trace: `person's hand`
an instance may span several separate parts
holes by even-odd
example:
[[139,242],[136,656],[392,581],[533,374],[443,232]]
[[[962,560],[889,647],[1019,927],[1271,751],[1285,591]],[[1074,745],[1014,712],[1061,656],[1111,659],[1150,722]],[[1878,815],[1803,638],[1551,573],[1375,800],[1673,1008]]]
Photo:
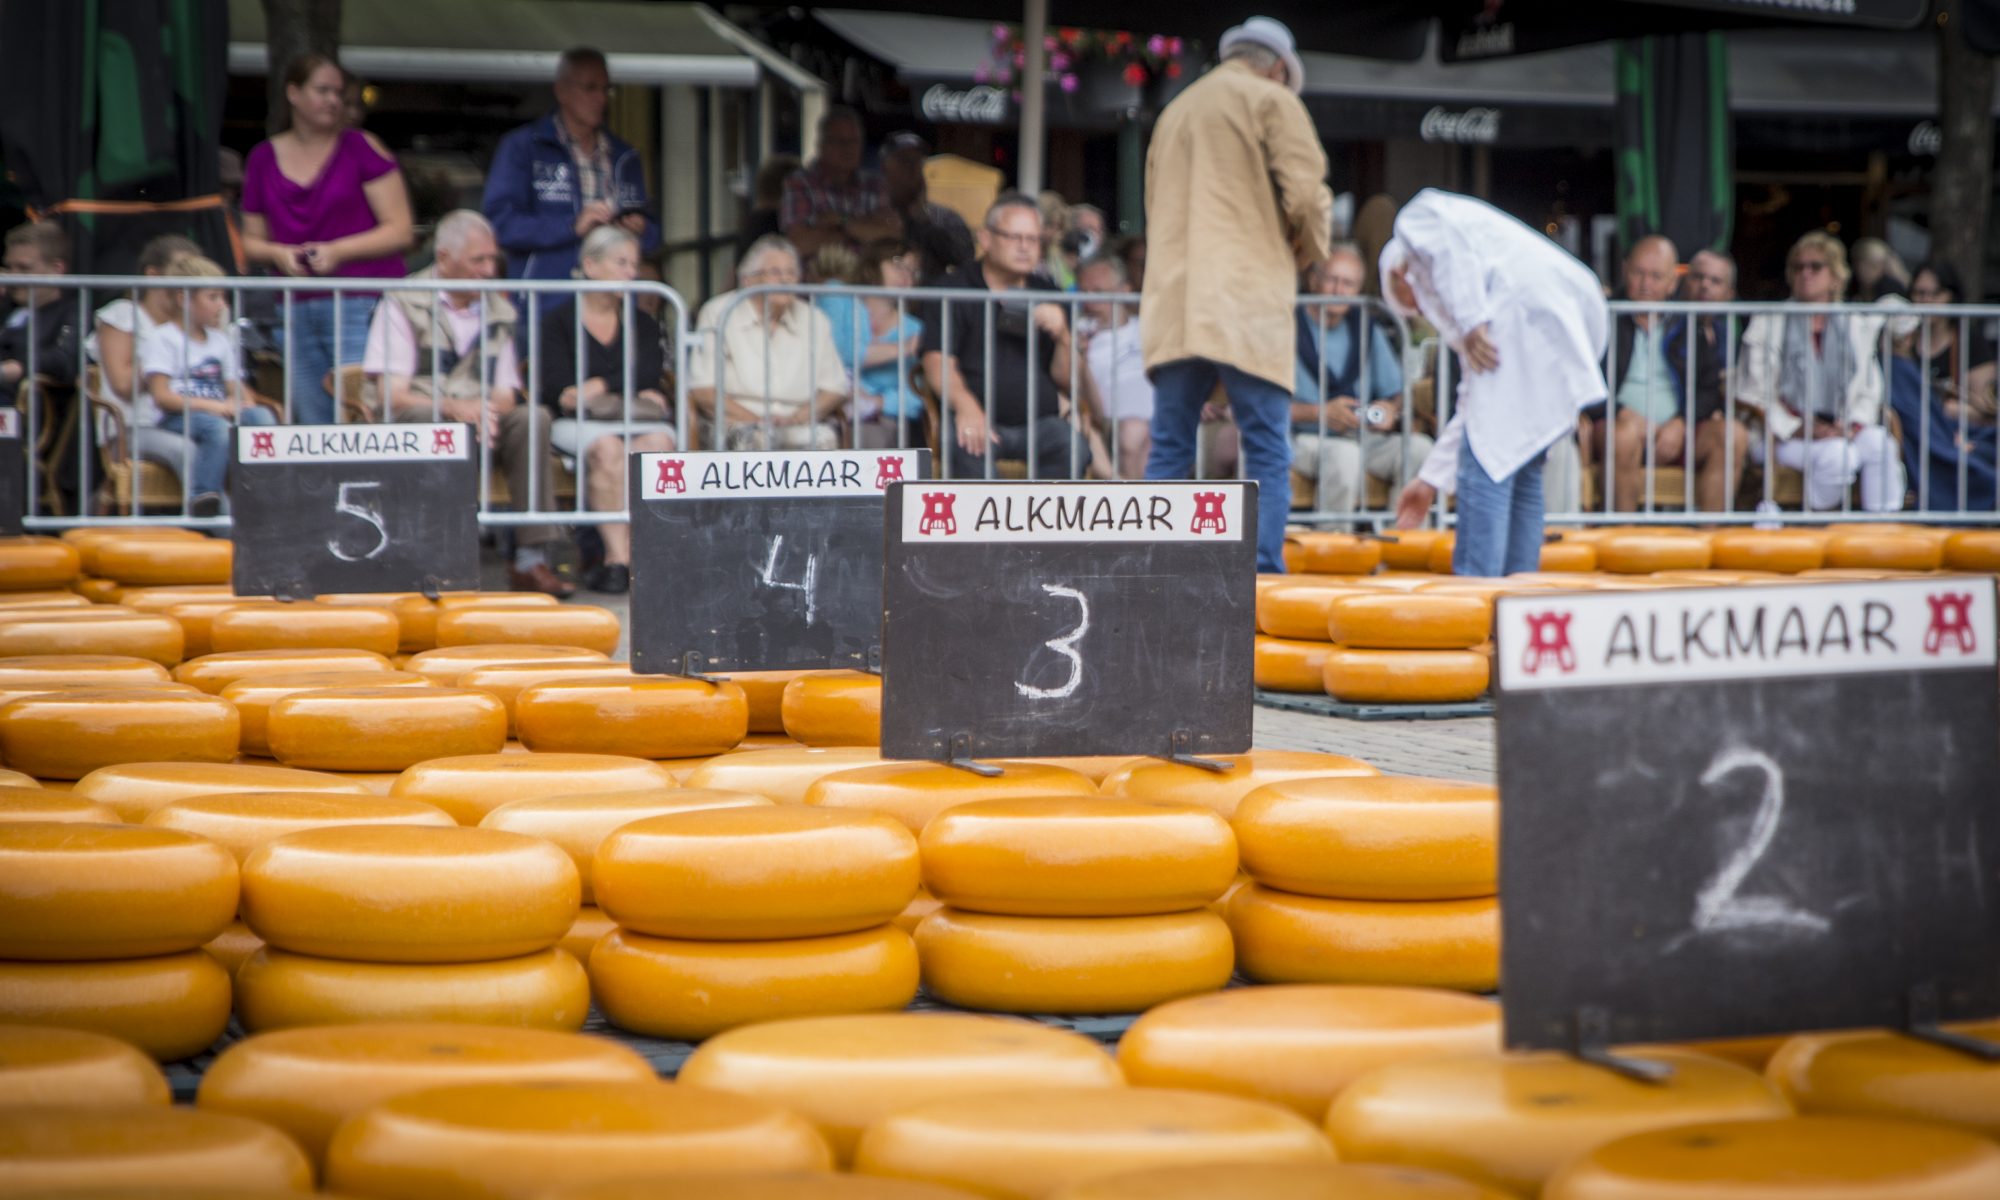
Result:
[[617,224],[636,236],[643,236],[646,228],[646,215],[641,212],[636,211],[627,213],[617,218]]
[[498,415],[475,400],[469,399],[447,399],[439,407],[440,416],[446,420],[472,424],[478,431],[481,443],[489,449],[497,444],[498,424]]
[[274,247],[274,263],[282,273],[292,277],[309,277],[313,273],[304,256],[304,247],[277,243]]
[[1420,479],[1412,482],[1404,488],[1398,499],[1395,524],[1397,529],[1413,529],[1421,527],[1435,502],[1437,493],[1434,486]]
[[1375,407],[1382,409],[1382,420],[1369,424],[1371,429],[1378,432],[1394,432],[1399,427],[1400,415],[1400,400],[1381,400],[1376,402]]
[[558,407],[562,412],[574,413],[578,406],[578,390],[574,385],[564,388],[557,398]]
[[977,457],[983,457],[989,444],[997,444],[999,440],[997,434],[991,432],[986,423],[984,413],[976,409],[961,409],[956,415],[955,430],[958,445],[966,454]]
[[1463,353],[1472,371],[1483,373],[1497,369],[1500,364],[1499,354],[1490,336],[1490,325],[1482,324],[1467,333],[1464,338]]
[[1035,306],[1032,312],[1033,323],[1044,335],[1058,341],[1065,340],[1069,334],[1062,306],[1052,302],[1045,302]]
[[1356,431],[1360,424],[1360,408],[1358,399],[1350,396],[1341,396],[1328,400],[1324,406],[1327,427],[1330,432],[1343,434]]
[[0,361],[0,385],[10,385],[18,383],[25,375],[25,367],[21,362],[14,360]]
[[1226,421],[1232,418],[1227,402],[1211,399],[1204,403],[1199,419],[1201,423],[1212,423]]
[[598,201],[585,206],[580,210],[573,228],[578,237],[584,236],[597,226],[611,222],[614,218],[615,214],[608,202]]
[[299,254],[310,273],[321,276],[332,275],[345,260],[343,256],[333,243],[325,242],[311,242],[298,247]]

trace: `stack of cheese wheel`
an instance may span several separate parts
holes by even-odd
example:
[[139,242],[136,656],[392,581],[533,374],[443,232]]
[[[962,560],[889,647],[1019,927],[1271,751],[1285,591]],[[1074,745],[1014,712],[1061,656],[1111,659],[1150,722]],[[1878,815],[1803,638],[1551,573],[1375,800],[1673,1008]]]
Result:
[[128,586],[209,585],[229,583],[233,558],[233,544],[226,539],[166,537],[135,537],[114,535],[92,544],[87,551],[89,573]]
[[1283,545],[1283,558],[1287,572],[1293,574],[1354,576],[1371,574],[1384,560],[1384,543],[1378,539],[1351,534],[1298,531],[1288,531]]
[[439,1020],[576,1030],[584,1021],[589,1001],[587,978],[575,959],[556,947],[574,923],[579,909],[579,876],[568,854],[544,840],[498,830],[420,825],[352,825],[310,829],[278,836],[251,853],[243,865],[242,918],[265,944],[236,971],[237,1017],[251,1031],[386,1020]]
[[1325,685],[1323,676],[1326,659],[1331,650],[1327,625],[1331,605],[1341,597],[1373,595],[1375,591],[1357,579],[1290,579],[1281,576],[1267,584],[1260,580],[1256,603],[1257,636],[1254,649],[1254,683],[1261,689],[1284,692],[1323,693]]
[[16,701],[33,701],[8,717],[0,716],[0,755],[11,743],[13,764],[21,774],[52,780],[70,780],[101,766],[130,761],[154,748],[167,750],[167,756],[222,762],[233,756],[230,716],[212,705],[196,705],[197,711],[132,704],[106,704],[101,722],[94,720],[90,699],[122,693],[128,701],[164,695],[200,700],[197,690],[173,682],[167,668],[152,660],[125,655],[55,654],[0,657],[0,714]]
[[606,660],[581,660],[565,662],[504,664],[479,667],[458,676],[456,686],[487,692],[500,700],[506,711],[509,737],[519,737],[516,722],[516,702],[523,692],[540,684],[570,680],[621,680],[634,678],[630,665]]
[[94,605],[82,608],[51,608],[45,607],[0,609],[0,655],[103,654],[142,657],[172,668],[185,657],[185,637],[178,622],[163,614],[139,612],[112,605]]
[[651,1036],[696,1040],[738,1025],[787,1017],[903,1008],[919,985],[918,957],[909,935],[892,923],[916,894],[920,875],[916,837],[891,816],[786,805],[705,808],[643,819],[617,828],[598,846],[592,872],[595,898],[618,928],[598,942],[590,957],[591,982],[598,1005],[613,1025]]
[[1230,887],[1237,870],[1236,844],[1227,822],[1207,807],[1181,802],[1076,796],[975,801],[945,810],[925,825],[920,841],[925,887],[945,905],[919,923],[915,937],[928,993],[957,1007],[1004,1012],[1070,1014],[1129,1012],[1226,985],[1234,965],[1228,927],[1207,905]]
[[308,671],[308,672],[241,678],[224,686],[218,695],[236,706],[239,716],[241,752],[247,756],[270,757],[272,752],[267,735],[269,717],[273,706],[279,701],[297,693],[340,688],[385,688],[432,687],[431,682],[422,676],[402,671]]
[[1309,778],[1267,785],[1245,797],[1231,819],[1241,850],[1243,868],[1256,882],[1232,895],[1228,913],[1242,973],[1265,982],[1429,986],[1490,992],[1498,979],[1497,792],[1492,786],[1412,777]]
[[80,1029],[118,1037],[165,1061],[204,1051],[221,1034],[228,1020],[231,990],[228,973],[199,949],[229,925],[236,909],[240,877],[229,851],[204,838],[170,829],[73,822],[0,823],[0,1022]]
[[1378,704],[1432,704],[1471,701],[1487,689],[1489,671],[1487,658],[1473,649],[1491,637],[1491,597],[1424,591],[1397,593],[1384,591],[1338,598],[1329,606],[1328,635],[1333,644],[1323,662],[1322,676],[1325,693],[1344,702]]

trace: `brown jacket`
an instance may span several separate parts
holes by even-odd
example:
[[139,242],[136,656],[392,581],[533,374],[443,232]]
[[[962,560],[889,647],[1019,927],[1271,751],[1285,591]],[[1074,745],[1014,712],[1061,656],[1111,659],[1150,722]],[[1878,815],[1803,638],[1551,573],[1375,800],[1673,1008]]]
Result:
[[1296,278],[1302,266],[1325,258],[1331,238],[1332,195],[1325,183],[1328,160],[1302,101],[1282,84],[1258,76],[1240,62],[1225,62],[1186,89],[1163,112],[1154,131],[1146,169],[1147,260],[1142,307],[1142,341],[1147,369],[1191,356],[1223,363],[1290,389],[1294,383]]

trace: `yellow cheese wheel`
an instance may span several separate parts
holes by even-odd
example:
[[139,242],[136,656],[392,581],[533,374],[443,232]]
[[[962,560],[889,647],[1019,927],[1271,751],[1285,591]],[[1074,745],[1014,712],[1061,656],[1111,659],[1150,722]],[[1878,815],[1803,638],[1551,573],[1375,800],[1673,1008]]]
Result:
[[397,653],[400,641],[400,625],[394,613],[378,608],[323,605],[311,603],[252,602],[225,609],[210,618],[210,641],[215,651],[314,648],[366,650],[385,655]]
[[386,657],[370,651],[330,649],[282,649],[213,653],[184,662],[174,671],[177,680],[195,685],[206,692],[219,694],[223,688],[238,680],[326,672],[363,672],[392,673],[394,669]]
[[1943,561],[1945,535],[1941,532],[1911,532],[1895,530],[1852,530],[1833,533],[1826,542],[1825,567],[1839,569],[1884,569],[1927,571],[1939,569]]
[[171,1103],[168,1081],[152,1059],[128,1043],[98,1033],[27,1025],[0,1024],[0,1112],[78,1106],[101,1108],[110,1106]]
[[1374,589],[1359,586],[1333,585],[1300,581],[1280,584],[1261,591],[1256,600],[1256,628],[1267,636],[1310,641],[1326,641],[1328,620],[1333,602],[1346,597],[1376,594]]
[[1508,1195],[1441,1172],[1368,1164],[1265,1164],[1221,1163],[1204,1165],[1163,1167],[1096,1178],[1054,1193],[1050,1200],[1209,1200],[1221,1196],[1255,1197],[1259,1200],[1514,1200]]
[[1449,575],[1453,573],[1453,561],[1455,557],[1455,532],[1447,532],[1441,537],[1432,542],[1423,569],[1435,575]]
[[1382,563],[1386,568],[1405,571],[1427,571],[1433,546],[1450,536],[1447,531],[1434,529],[1399,529],[1382,536]]
[[213,697],[119,689],[71,691],[28,696],[0,705],[0,757],[17,769],[43,779],[77,780],[103,767],[129,763],[226,763],[237,754],[239,719],[233,706]]
[[1318,1123],[1345,1086],[1372,1070],[1398,1062],[1500,1050],[1500,1007],[1486,1000],[1442,990],[1344,985],[1278,985],[1234,989],[1174,1001],[1147,1011],[1119,1040],[1119,1062],[1133,1085],[1227,1092],[1282,1104]]
[[917,894],[893,922],[899,928],[912,934],[924,918],[943,907],[943,903],[937,899],[926,889],[920,887]]
[[616,614],[602,607],[577,604],[440,608],[435,634],[439,647],[478,645],[533,645],[577,647],[608,655],[619,646],[623,628]]
[[97,568],[95,554],[97,547],[114,540],[162,540],[193,541],[206,539],[206,535],[198,531],[171,527],[148,526],[125,528],[111,526],[87,527],[67,529],[61,535],[62,541],[75,547],[80,555],[80,565],[86,575],[102,574]]
[[[1958,1126],[1989,1137],[2000,1136],[2000,1065],[1884,1030],[1799,1035],[1787,1040],[1770,1061],[1766,1072],[1802,1113],[1897,1118]],[[1989,1042],[2000,1036],[2000,1022],[1985,1021],[1951,1025],[1951,1029]]]
[[125,656],[81,655],[55,655],[51,656],[21,656],[0,658],[0,688],[30,687],[41,684],[70,685],[85,684],[100,688],[146,686],[171,682],[173,677],[167,668],[149,659]]
[[1300,751],[1254,750],[1243,754],[1222,756],[1230,764],[1229,770],[1218,772],[1157,759],[1138,759],[1103,779],[1102,790],[1106,796],[1124,796],[1143,800],[1189,802],[1210,808],[1227,820],[1244,796],[1264,785],[1285,780],[1326,776],[1373,776],[1379,772],[1366,762],[1342,755]]
[[1365,575],[1374,571],[1383,561],[1383,544],[1374,538],[1342,533],[1288,532],[1283,545],[1283,559],[1286,571],[1291,573]]
[[417,801],[382,796],[303,791],[268,791],[197,795],[177,800],[153,811],[143,823],[205,837],[226,848],[240,863],[273,838],[300,831],[342,825],[415,825],[451,827],[456,823],[440,809]]
[[0,611],[0,656],[83,655],[126,656],[147,659],[168,667],[178,664],[184,656],[185,638],[178,622],[166,616],[96,606],[86,609],[31,609]]
[[915,934],[927,991],[938,999],[962,1008],[1000,1012],[1085,1014],[1139,1011],[1179,997],[1222,988],[1230,978],[1233,962],[1231,936],[1225,923],[1206,908],[1164,915],[1097,918],[994,916],[944,908],[923,919]]
[[321,957],[392,963],[454,963],[517,957],[555,946],[573,924],[580,904],[577,872],[567,853],[545,840],[497,830],[459,827],[360,825],[310,829],[279,836],[254,851],[243,864],[242,917],[254,932],[278,949]]
[[591,989],[584,969],[574,958],[556,948],[514,958],[474,962],[440,963],[386,963],[349,961],[294,954],[266,946],[241,965],[235,974],[236,1014],[246,1030],[254,1032],[309,1026],[406,1021],[439,1021],[576,1031],[588,1016]]
[[213,939],[203,945],[202,949],[233,976],[237,968],[264,947],[265,943],[241,921],[237,919]]
[[998,1017],[935,1013],[896,1013],[810,1017],[752,1025],[720,1033],[699,1046],[678,1072],[678,1082],[760,1098],[806,1116],[826,1135],[841,1165],[848,1164],[865,1127],[897,1110],[948,1097],[1038,1087],[1116,1087],[1124,1082],[1119,1066],[1098,1042],[1073,1032]]
[[1707,536],[1688,532],[1664,531],[1623,531],[1609,534],[1596,542],[1597,569],[1611,574],[1647,574],[1654,571],[1676,569],[1703,569],[1711,566],[1711,551]]
[[507,711],[509,737],[518,736],[515,708],[520,693],[540,684],[566,680],[627,680],[634,677],[628,664],[587,660],[575,662],[489,666],[462,673],[454,685],[487,692],[500,700]]
[[1284,639],[1259,634],[1255,640],[1253,677],[1256,688],[1270,691],[1317,694],[1323,692],[1323,675],[1324,661],[1331,648],[1327,642]]
[[1352,703],[1457,703],[1473,700],[1486,691],[1489,680],[1489,663],[1485,657],[1470,650],[1367,650],[1335,645],[1328,656],[1323,674],[1326,693],[1339,700]]
[[245,602],[260,598],[237,596],[228,584],[192,585],[141,587],[117,587],[116,595],[108,600],[94,600],[98,603],[114,602],[128,608],[151,613],[168,613],[175,607],[186,603]]
[[241,721],[241,749],[244,754],[266,756],[270,753],[267,732],[270,709],[280,700],[301,692],[335,688],[361,687],[372,688],[429,688],[435,685],[422,676],[396,671],[330,671],[245,678],[226,685],[219,694],[237,707]]
[[233,543],[223,539],[141,539],[117,538],[98,543],[93,552],[93,573],[129,586],[144,586],[229,583],[233,558]]
[[571,646],[549,645],[470,645],[442,646],[413,655],[401,669],[424,676],[440,686],[459,686],[460,679],[469,672],[495,666],[536,664],[609,664],[608,656],[598,651]]
[[805,805],[882,813],[903,822],[915,834],[939,813],[953,806],[976,800],[1048,796],[1096,796],[1099,788],[1088,777],[1068,769],[1039,764],[996,760],[988,764],[1002,768],[1001,776],[985,777],[939,763],[899,762],[851,769],[824,776],[806,789]]
[[306,1191],[312,1186],[312,1169],[300,1150],[285,1136],[260,1121],[155,1104],[13,1113],[0,1122],[0,1194],[65,1193],[88,1187],[145,1186],[167,1181],[182,1187],[205,1188],[217,1195],[243,1188]]
[[120,818],[110,807],[87,798],[38,786],[24,786],[16,784],[0,784],[0,823],[25,822],[64,822],[117,823]]
[[186,1058],[209,1047],[222,1034],[228,1022],[232,989],[228,973],[208,954],[194,951],[158,957],[89,962],[44,962],[0,961],[0,1021],[86,1030],[121,1039],[162,1061]]
[[920,874],[917,839],[895,818],[871,813],[767,805],[702,809],[647,818],[620,827],[604,838],[596,853],[593,871],[595,901],[621,926],[656,937],[719,940],[795,939],[849,932],[886,924],[905,908],[918,889]]
[[1246,872],[1268,887],[1306,895],[1363,900],[1451,900],[1495,895],[1498,883],[1498,796],[1494,786],[1406,776],[1379,776],[1367,778],[1307,779],[1267,785],[1243,799],[1232,819]]
[[67,822],[0,822],[0,959],[67,961],[153,957],[197,949],[230,923],[237,905],[238,871],[227,850],[206,839],[179,831],[118,824],[83,824]]
[[1454,988],[1471,991],[1493,991],[1498,981],[1499,908],[1493,898],[1418,902],[1342,900],[1296,895],[1253,884],[1235,893],[1227,913],[1242,973],[1258,981],[1278,983],[1343,983]]
[[283,1130],[320,1163],[340,1121],[394,1097],[431,1088],[491,1083],[645,1083],[656,1079],[652,1066],[635,1051],[610,1039],[544,1030],[436,1022],[385,1023],[292,1029],[259,1034],[228,1046],[203,1074],[196,1102],[200,1109],[260,1120]]
[[489,812],[513,801],[587,793],[653,790],[677,787],[670,769],[642,759],[609,755],[554,753],[501,753],[432,759],[409,768],[397,780],[390,794],[435,804],[464,825],[478,825]]
[[727,790],[763,795],[780,804],[802,804],[809,787],[825,776],[861,767],[881,765],[884,761],[875,748],[851,747],[827,748],[803,747],[780,748],[739,751],[717,756],[688,774],[683,782],[685,787]]
[[785,734],[808,746],[876,746],[880,743],[881,676],[859,671],[806,672],[785,687],[781,700],[781,720]]
[[327,1185],[387,1200],[537,1200],[556,1189],[675,1170],[827,1170],[832,1158],[823,1138],[805,1118],[752,1098],[662,1082],[606,1083],[477,1084],[438,1088],[391,1097],[346,1121],[335,1134],[327,1152]]
[[94,604],[109,604],[118,603],[120,587],[114,580],[86,578],[80,578],[71,585],[77,594]]
[[522,743],[532,751],[613,754],[652,759],[715,755],[733,747],[746,733],[747,703],[741,690],[732,684],[673,677],[636,677],[632,678],[560,680],[539,684],[522,691],[515,701],[515,719]]
[[786,687],[795,679],[811,673],[803,670],[771,670],[767,671],[733,671],[719,677],[735,683],[745,691],[749,707],[749,731],[753,734],[783,734],[785,730],[782,712],[782,701]]
[[1965,530],[1952,533],[1946,539],[1943,558],[1944,566],[1952,570],[2000,573],[2000,531],[1988,530]]
[[587,962],[597,943],[616,928],[616,924],[595,905],[586,905],[580,909],[576,920],[560,942],[558,947],[582,962]]
[[1119,797],[1038,797],[971,802],[944,811],[926,825],[920,840],[924,885],[945,904],[968,911],[1012,915],[1105,917],[1179,912],[1202,907],[1226,890],[1237,873],[1236,843],[1228,824],[1207,807],[1180,802],[1144,801]]
[[1803,1200],[1981,1200],[2000,1194],[2000,1147],[1970,1133],[1900,1121],[1839,1117],[1790,1117],[1765,1120],[1708,1122],[1627,1135],[1590,1149],[1557,1172],[1542,1194],[1548,1200]]
[[390,612],[398,621],[397,652],[414,652],[435,648],[436,603],[420,593],[333,593],[314,596],[314,602],[320,605],[344,608],[380,609]]
[[919,983],[918,955],[909,935],[890,924],[866,930],[823,937],[745,942],[723,942],[657,938],[620,929],[599,941],[590,960],[590,983],[597,1004],[612,1024],[632,1032],[663,1038],[698,1040],[737,1026],[794,1017],[903,1009],[915,996]]
[[136,823],[145,821],[151,813],[173,802],[191,797],[240,792],[303,791],[363,795],[368,790],[361,784],[333,775],[274,766],[235,764],[197,764],[162,762],[147,762],[105,767],[79,780],[74,792],[113,807],[123,820]]
[[1565,1160],[1604,1142],[1633,1133],[1706,1121],[1749,1120],[1791,1115],[1788,1105],[1760,1075],[1735,1064],[1676,1050],[1633,1052],[1632,1057],[1671,1064],[1674,1071],[1664,1082],[1641,1082],[1560,1053],[1474,1055],[1405,1061],[1378,1069],[1351,1082],[1332,1104],[1325,1124],[1344,1160],[1400,1164],[1441,1170],[1524,1195],[1534,1195]]
[[1539,554],[1539,569],[1546,571],[1562,571],[1585,572],[1594,571],[1597,567],[1597,551],[1594,544],[1566,539],[1543,544]]
[[979,1200],[978,1194],[961,1189],[911,1181],[816,1172],[739,1172],[651,1173],[641,1180],[595,1185],[549,1193],[547,1200],[658,1200],[662,1196],[698,1196],[705,1200]]
[[37,536],[0,537],[0,592],[17,592],[65,586],[81,574],[81,559],[77,549],[57,539]]
[[593,865],[599,846],[614,830],[645,818],[706,809],[772,805],[767,798],[746,793],[674,788],[645,791],[604,792],[517,800],[494,809],[481,819],[480,826],[548,839],[569,854],[578,869],[583,903],[594,904]]
[[173,682],[134,684],[115,684],[108,688],[87,682],[79,683],[45,683],[13,687],[0,687],[0,706],[27,697],[58,693],[70,694],[83,692],[100,694],[108,690],[128,697],[138,697],[165,693],[198,696],[204,694],[190,685]]
[[243,601],[233,598],[176,603],[161,610],[164,614],[179,623],[183,632],[183,656],[189,660],[215,651],[211,635],[213,618],[218,614],[239,606]]
[[506,744],[506,711],[497,699],[484,692],[458,688],[348,687],[303,691],[276,701],[267,716],[266,739],[274,757],[290,766],[348,771],[401,771],[431,758],[496,753]]
[[1313,1125],[1286,1109],[1237,1097],[1169,1089],[1048,1087],[935,1100],[886,1115],[866,1128],[855,1156],[858,1172],[926,1180],[964,1186],[992,1197],[1033,1200],[1093,1178],[1151,1167],[1195,1166],[1207,1163],[1328,1163],[1336,1157],[1325,1136]]
[[0,611],[24,608],[75,608],[91,606],[92,601],[72,591],[56,589],[53,590],[0,591]]
[[1425,591],[1420,593],[1361,595],[1339,598],[1330,606],[1328,629],[1331,641],[1353,648],[1405,650],[1439,650],[1466,649],[1491,636],[1491,603],[1470,595]]

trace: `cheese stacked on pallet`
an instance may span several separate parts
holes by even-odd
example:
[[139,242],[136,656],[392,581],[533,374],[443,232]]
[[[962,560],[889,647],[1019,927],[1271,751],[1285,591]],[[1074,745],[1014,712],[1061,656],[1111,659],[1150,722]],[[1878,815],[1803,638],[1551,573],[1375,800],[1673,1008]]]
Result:
[[707,808],[644,819],[617,828],[597,847],[592,874],[595,898],[619,928],[598,942],[589,961],[596,1001],[613,1025],[651,1036],[695,1040],[741,1025],[780,1018],[904,1008],[915,995],[919,981],[917,954],[909,935],[892,923],[916,895],[920,876],[917,839],[894,817],[788,805]]
[[918,924],[916,939],[926,987],[933,996],[960,1007],[1004,1012],[1081,1014],[1138,1011],[1175,998],[1221,988],[1233,970],[1233,950],[1226,924],[1205,906],[1229,888],[1237,869],[1236,844],[1227,822],[1205,806],[1180,802],[1077,796],[974,801],[947,809],[925,825],[920,841],[925,885],[945,905]]
[[235,860],[226,849],[198,836],[168,829],[70,822],[0,823],[0,1022],[79,1029],[123,1039],[161,1060],[184,1058],[208,1047],[221,1034],[229,1017],[229,975],[199,948],[227,927],[236,910],[239,884]]
[[1272,691],[1318,693],[1324,689],[1322,674],[1329,650],[1326,618],[1335,599],[1372,594],[1368,587],[1330,582],[1295,581],[1279,577],[1260,581],[1256,605],[1257,634],[1254,650],[1254,680],[1257,687]]
[[1474,699],[1487,689],[1489,671],[1486,657],[1473,650],[1492,635],[1490,589],[1481,589],[1482,594],[1454,594],[1442,591],[1364,594],[1336,599],[1329,607],[1327,626],[1332,646],[1321,665],[1324,691],[1336,699],[1349,703],[1424,704],[1465,702]]
[[1256,882],[1233,895],[1228,912],[1242,973],[1264,982],[1428,986],[1489,992],[1497,985],[1499,920],[1497,901],[1498,800],[1493,786],[1434,779],[1379,777],[1303,779],[1269,785],[1247,795],[1231,817],[1246,871]]
[[581,965],[557,947],[580,910],[578,874],[568,855],[548,841],[498,830],[412,825],[357,825],[313,829],[277,836],[250,854],[243,866],[242,916],[249,929],[267,944],[237,970],[237,1016],[252,1031],[387,1020],[439,1020],[576,1030],[585,1018],[590,996]]

